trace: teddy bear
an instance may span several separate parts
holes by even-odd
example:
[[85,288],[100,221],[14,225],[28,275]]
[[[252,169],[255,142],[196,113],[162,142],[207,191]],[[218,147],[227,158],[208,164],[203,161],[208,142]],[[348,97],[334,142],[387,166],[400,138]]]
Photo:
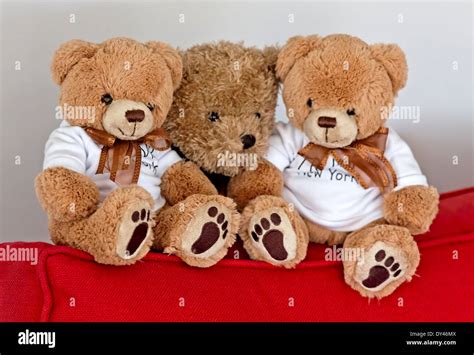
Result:
[[232,244],[239,226],[239,215],[232,200],[218,195],[214,186],[195,164],[183,161],[170,147],[170,140],[162,126],[173,100],[173,93],[179,85],[182,77],[182,61],[178,52],[167,44],[154,41],[142,43],[126,38],[114,38],[99,44],[78,40],[71,40],[61,45],[54,56],[51,68],[54,81],[61,86],[59,112],[63,122],[50,135],[45,148],[44,169],[35,179],[35,187],[40,203],[48,215],[51,238],[55,244],[72,246],[91,254],[98,263],[116,265],[130,265],[145,256],[156,238],[163,238],[163,243],[189,264],[197,263],[204,255],[210,263],[214,260],[208,254],[225,253],[221,249]]
[[182,52],[183,66],[183,81],[174,96],[174,102],[164,125],[172,139],[174,147],[182,157],[197,164],[215,185],[220,194],[232,198],[241,213],[241,225],[239,233],[245,248],[252,259],[265,261],[274,265],[291,268],[305,258],[308,242],[308,231],[297,211],[281,197],[283,190],[283,179],[280,172],[263,158],[274,126],[274,117],[279,84],[275,72],[278,49],[272,45],[262,50],[239,43],[221,41],[193,46]]
[[292,37],[279,53],[276,71],[283,84],[282,94],[289,122],[278,124],[270,140],[266,158],[282,172],[285,186],[282,196],[300,212],[308,228],[310,241],[319,243],[342,244],[345,257],[343,263],[345,282],[364,296],[381,298],[390,294],[403,282],[411,280],[419,264],[420,254],[413,236],[427,231],[437,213],[439,196],[437,190],[428,184],[409,147],[392,128],[387,128],[385,124],[397,93],[405,86],[408,68],[404,53],[396,44],[367,44],[358,38],[347,35],[338,34],[325,37],[316,35]]

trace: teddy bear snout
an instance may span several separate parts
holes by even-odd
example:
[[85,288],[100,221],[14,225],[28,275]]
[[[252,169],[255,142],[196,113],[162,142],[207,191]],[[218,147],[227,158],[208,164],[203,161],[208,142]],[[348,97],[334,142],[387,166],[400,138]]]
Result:
[[329,148],[337,148],[346,146],[352,143],[356,138],[358,130],[356,120],[352,117],[344,110],[337,108],[323,107],[311,112],[306,118],[303,125],[304,132],[311,142]]
[[127,140],[136,140],[146,135],[154,128],[155,122],[152,112],[145,103],[124,99],[117,100],[114,100],[108,107],[104,115],[103,122],[104,130],[120,139]]

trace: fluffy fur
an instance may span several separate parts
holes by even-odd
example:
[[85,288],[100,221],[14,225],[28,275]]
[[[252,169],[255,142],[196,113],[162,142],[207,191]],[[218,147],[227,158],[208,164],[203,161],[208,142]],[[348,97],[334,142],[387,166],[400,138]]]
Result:
[[[210,177],[219,192],[232,198],[245,217],[239,233],[249,251],[256,249],[248,233],[249,216],[259,214],[266,215],[272,206],[287,204],[280,197],[283,187],[283,180],[280,172],[262,158],[268,146],[268,139],[273,130],[278,88],[278,81],[275,75],[275,67],[279,48],[267,47],[263,51],[253,47],[249,48],[240,43],[222,42],[197,45],[182,52],[184,77],[180,87],[176,92],[171,110],[165,123],[175,146],[186,158],[195,163]],[[297,234],[298,250],[306,250],[307,242],[307,231],[298,224],[300,218],[296,212],[287,208],[282,211],[287,214],[293,229]],[[222,161],[222,156],[226,154],[241,154],[255,159],[258,166],[236,166]],[[275,263],[282,266],[292,267],[304,257],[305,253],[299,251],[296,259]],[[245,135],[252,135],[255,139],[255,144],[246,150],[241,139]],[[266,253],[250,253],[252,258],[274,262],[261,256]],[[268,199],[267,203],[258,204],[265,207],[255,209],[254,199],[258,197],[260,201]]]
[[[404,86],[408,70],[404,54],[397,45],[380,45],[370,46],[361,40],[347,35],[336,35],[321,37],[313,35],[308,37],[295,37],[290,39],[278,58],[277,67],[278,74],[284,83],[283,98],[289,115],[293,124],[297,127],[303,129],[303,124],[310,111],[307,102],[310,97],[313,101],[312,111],[321,107],[334,107],[348,109],[356,108],[355,118],[357,122],[358,132],[357,139],[363,139],[375,133],[383,123],[380,116],[381,108],[388,108],[392,106],[395,96],[400,88]],[[383,53],[391,55],[385,58]]]
[[[388,112],[398,92],[406,83],[408,69],[405,56],[400,48],[394,44],[383,44],[369,45],[357,38],[346,35],[333,35],[325,37],[312,35],[305,37],[300,36],[291,38],[279,54],[276,70],[283,83],[283,97],[291,124],[303,130],[306,120],[314,110],[329,108],[344,113],[348,110],[355,110],[355,119],[357,127],[357,140],[369,137],[385,124],[385,116],[380,112]],[[365,227],[358,231],[338,232],[326,230],[320,226],[307,222],[311,241],[333,244],[344,244],[344,248],[360,248],[367,254],[375,244],[382,245],[405,261],[404,271],[399,278],[387,283],[382,289],[373,290],[363,287],[362,281],[356,278],[357,270],[365,263],[371,263],[368,259],[360,263],[353,261],[344,262],[345,281],[364,296],[381,298],[387,296],[405,281],[410,281],[419,262],[419,252],[412,235],[427,232],[437,212],[439,195],[434,187],[410,186],[397,191],[388,192],[384,197],[384,219]],[[310,98],[313,106],[307,105]]]
[[[243,168],[228,166],[218,166],[219,154],[227,151],[233,153],[243,153],[241,136],[245,134],[253,134],[257,140],[253,147],[246,149],[245,153],[262,156],[266,150],[267,140],[273,128],[278,85],[274,70],[277,56],[277,48],[269,47],[263,51],[228,42],[220,42],[215,44],[206,44],[194,46],[182,53],[184,74],[180,89],[175,94],[175,98],[165,126],[170,133],[173,142],[188,159],[197,163],[205,172],[234,176],[241,172]],[[219,119],[213,122],[208,119],[211,112],[219,113]]]
[[439,200],[439,195],[435,187],[426,188],[422,186],[414,186],[412,187],[399,190],[389,194],[385,197],[384,204],[384,215],[387,222],[391,224],[405,227],[414,235],[421,234],[427,232],[433,220],[438,212],[438,204],[433,202]]
[[65,168],[49,168],[37,177],[35,186],[37,195],[44,210],[55,220],[61,222],[68,222],[87,217],[96,210],[99,199],[99,191],[96,185],[88,178],[80,174]]
[[171,106],[173,98],[173,89],[179,85],[182,74],[182,64],[178,53],[167,44],[155,42],[144,44],[125,38],[117,38],[106,41],[99,45],[83,41],[75,40],[63,44],[55,53],[51,67],[53,78],[61,86],[60,105],[87,106],[95,108],[95,117],[81,117],[81,119],[67,119],[71,124],[99,129],[103,129],[102,118],[107,108],[100,100],[101,96],[106,93],[110,94],[113,98],[125,98],[131,100],[155,105],[153,113],[155,127],[161,127]]
[[236,202],[238,207],[242,210],[251,201],[260,195],[281,196],[283,189],[283,180],[282,175],[275,166],[262,159],[257,169],[254,171],[245,170],[240,174],[230,179],[227,189],[227,194]]
[[[182,203],[190,208],[185,211],[190,217],[186,219],[179,215],[182,211],[172,207],[159,211],[155,217],[144,212],[151,210],[154,203],[149,193],[137,185],[117,188],[99,205],[99,191],[93,181],[88,177],[61,167],[48,169],[39,174],[35,182],[37,195],[48,216],[52,240],[58,244],[69,245],[90,253],[100,263],[117,265],[132,264],[144,256],[152,244],[154,237],[151,227],[155,224],[154,220],[173,220],[172,224],[161,225],[167,229],[155,229],[156,236],[164,239],[160,244],[165,244],[169,233],[175,236],[172,245],[179,244],[179,232],[184,231],[193,220],[193,214],[219,199],[219,203],[229,209],[229,235],[237,233],[239,219],[232,213],[234,206],[231,200],[220,196],[210,196],[216,193],[214,186],[194,164],[185,162],[176,164],[164,173],[161,192],[170,206]],[[61,86],[60,105],[94,107],[93,116],[65,117],[71,125],[104,130],[103,119],[109,107],[100,100],[104,94],[109,94],[115,100],[127,100],[139,103],[143,107],[154,106],[147,114],[152,117],[150,131],[161,127],[171,106],[174,90],[179,86],[182,75],[182,60],[178,52],[167,44],[159,42],[148,42],[144,44],[125,38],[116,38],[97,44],[76,40],[63,44],[55,53],[51,67],[53,80]],[[147,234],[136,255],[129,258],[123,252],[134,231],[130,221],[133,215],[141,215],[141,220],[148,222]],[[205,263],[206,267],[218,261],[225,253],[226,249]],[[229,237],[226,248],[232,244],[233,239]],[[191,197],[195,194],[200,194],[199,200]]]
[[[162,188],[166,191],[168,204],[175,205],[189,196],[189,191],[192,191],[197,194],[212,195],[217,194],[217,191],[207,178],[199,169],[196,165],[191,162],[180,162],[169,168],[162,180]],[[183,186],[187,186],[184,190]]]

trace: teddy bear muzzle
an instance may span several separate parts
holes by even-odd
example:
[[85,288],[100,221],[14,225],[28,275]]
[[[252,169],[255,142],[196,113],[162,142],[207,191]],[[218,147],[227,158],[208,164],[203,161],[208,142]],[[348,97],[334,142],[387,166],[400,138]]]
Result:
[[105,131],[122,140],[136,140],[144,136],[155,128],[154,123],[153,115],[149,107],[145,103],[124,99],[116,100],[109,104],[103,118],[103,124]]
[[305,120],[303,126],[304,132],[311,142],[328,148],[339,148],[344,147],[352,143],[356,138],[358,130],[356,120],[343,110],[331,108],[319,108],[319,109],[312,111]]

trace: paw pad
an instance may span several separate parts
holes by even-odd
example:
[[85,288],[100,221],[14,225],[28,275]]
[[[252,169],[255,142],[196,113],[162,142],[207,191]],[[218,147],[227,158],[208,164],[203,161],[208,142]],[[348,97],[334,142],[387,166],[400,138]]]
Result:
[[141,211],[134,211],[131,215],[131,221],[136,224],[137,224],[134,229],[131,237],[127,245],[126,250],[127,255],[133,255],[137,250],[147,235],[149,226],[148,222],[150,221],[150,210],[146,209],[141,209]]
[[258,243],[261,240],[265,248],[272,258],[276,260],[281,261],[287,259],[288,253],[285,248],[284,243],[284,234],[279,230],[274,227],[280,225],[282,220],[279,214],[276,213],[272,213],[269,219],[265,218],[261,218],[259,222],[253,226],[253,231],[251,232],[251,236],[254,241]]
[[202,254],[208,250],[218,241],[219,237],[226,238],[228,234],[228,228],[229,224],[224,213],[220,213],[217,207],[213,206],[208,209],[207,214],[212,220],[207,222],[203,224],[200,235],[196,241],[192,244],[191,251],[195,254]]
[[375,254],[374,258],[377,263],[377,265],[372,266],[369,271],[369,276],[361,283],[367,288],[375,288],[379,286],[391,278],[395,278],[399,276],[402,271],[398,262],[395,262],[395,258],[391,256],[387,257],[385,250],[381,249]]

